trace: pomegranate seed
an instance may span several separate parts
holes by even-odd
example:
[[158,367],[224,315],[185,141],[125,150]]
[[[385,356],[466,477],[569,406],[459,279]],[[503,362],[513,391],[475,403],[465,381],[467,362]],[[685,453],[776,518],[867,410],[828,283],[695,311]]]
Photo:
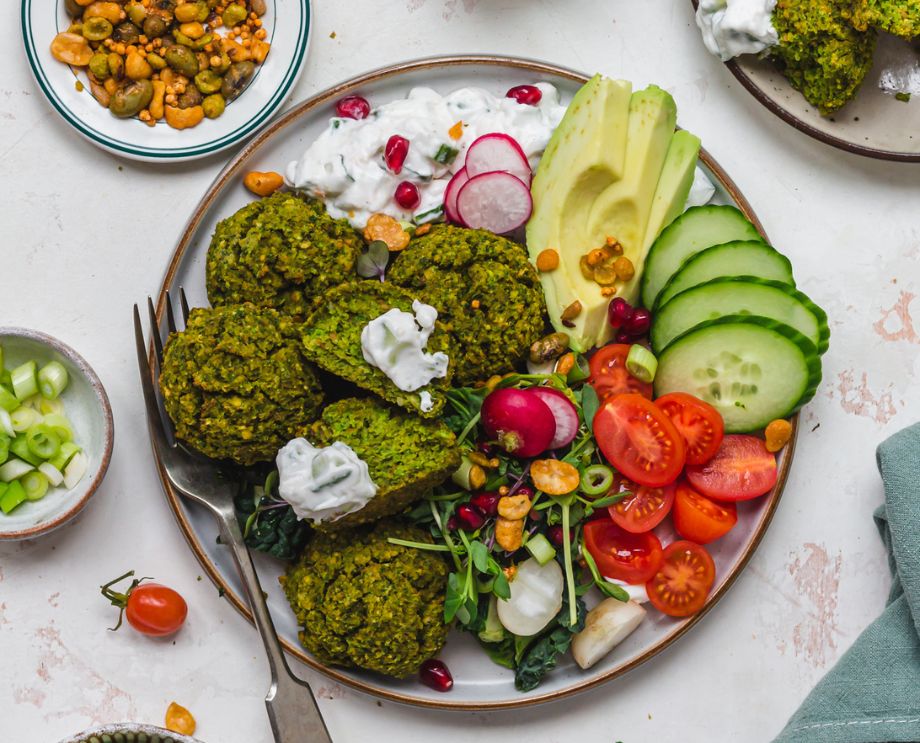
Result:
[[494,516],[497,514],[498,504],[500,497],[497,492],[480,492],[471,497],[470,504],[487,516]]
[[521,104],[528,105],[536,105],[542,100],[542,92],[538,87],[531,85],[519,85],[508,90],[506,97],[512,98]]
[[449,531],[457,531],[459,524],[456,516],[451,516],[448,520],[446,526]]
[[533,521],[541,521],[543,516],[541,512],[533,508],[528,514],[529,518]]
[[633,337],[630,333],[620,330],[615,336],[615,341],[620,344],[626,344],[631,343]]
[[399,174],[401,171],[409,150],[409,140],[399,135],[392,135],[388,140],[385,149],[385,159],[388,169],[395,174]]
[[441,692],[445,692],[450,691],[453,685],[453,680],[450,672],[446,665],[442,661],[435,659],[429,659],[420,665],[419,675],[420,681],[434,690]]
[[394,197],[398,205],[402,208],[408,210],[413,210],[420,204],[420,196],[419,191],[416,185],[408,181],[403,181],[397,185]]
[[638,308],[633,311],[632,315],[624,324],[623,329],[634,336],[641,336],[647,333],[651,324],[651,313],[646,309],[642,308]]
[[623,324],[631,319],[634,311],[630,304],[620,297],[616,297],[608,304],[608,321],[613,328],[619,329]]
[[520,487],[515,491],[515,495],[524,495],[529,498],[533,497],[534,493],[533,489],[526,485]]
[[365,119],[369,115],[371,110],[369,102],[365,98],[358,96],[347,96],[336,103],[336,113],[340,118]]
[[[563,546],[564,540],[564,533],[561,525],[553,525],[548,528],[547,533],[549,539],[555,546]],[[570,540],[572,536],[572,533],[570,529]]]
[[490,443],[481,441],[477,444],[477,448],[481,453],[490,458],[494,456],[496,451],[494,446]]
[[458,506],[455,513],[458,523],[464,530],[474,531],[482,527],[485,522],[485,517],[481,511],[467,502]]

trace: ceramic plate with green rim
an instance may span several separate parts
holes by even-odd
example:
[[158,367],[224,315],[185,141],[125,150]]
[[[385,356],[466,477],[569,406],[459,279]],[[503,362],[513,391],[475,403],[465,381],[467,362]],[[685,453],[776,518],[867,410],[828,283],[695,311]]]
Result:
[[136,118],[118,119],[95,100],[88,87],[85,74],[56,60],[50,53],[50,45],[57,33],[67,30],[70,23],[64,0],[21,0],[21,25],[26,54],[38,86],[58,113],[79,133],[97,146],[122,157],[151,162],[177,162],[201,158],[241,144],[259,130],[285,102],[302,71],[312,28],[311,0],[266,0],[267,11],[263,19],[271,51],[244,92],[227,106],[224,114],[215,119],[206,119],[192,129],[176,130],[162,122],[152,128]]

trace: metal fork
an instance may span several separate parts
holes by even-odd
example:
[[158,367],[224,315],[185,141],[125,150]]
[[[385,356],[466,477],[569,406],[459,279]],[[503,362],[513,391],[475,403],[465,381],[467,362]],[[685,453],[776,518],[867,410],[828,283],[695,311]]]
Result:
[[[153,446],[172,489],[205,507],[217,518],[222,543],[230,548],[244,586],[256,625],[264,645],[271,671],[271,686],[265,700],[275,743],[331,743],[331,739],[309,685],[293,675],[288,665],[270,615],[251,556],[245,544],[234,509],[232,486],[218,477],[217,467],[210,460],[187,451],[177,443],[172,425],[162,406],[157,384],[166,338],[162,336],[152,300],[148,297],[147,304],[156,366],[150,365],[138,305],[134,304],[134,325],[138,363]],[[166,292],[166,316],[168,333],[177,330],[171,298]],[[180,289],[180,304],[184,323],[188,318],[189,310],[184,291]]]

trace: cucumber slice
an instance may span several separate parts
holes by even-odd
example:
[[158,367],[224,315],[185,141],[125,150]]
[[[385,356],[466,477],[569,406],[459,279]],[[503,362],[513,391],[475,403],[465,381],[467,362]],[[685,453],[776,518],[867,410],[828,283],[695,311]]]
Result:
[[830,333],[826,314],[805,295],[784,283],[747,276],[718,277],[684,291],[672,298],[656,312],[650,335],[653,350],[659,354],[674,339],[698,324],[727,315],[737,314],[763,316],[790,326],[806,336],[816,347],[820,355],[827,351]]
[[673,274],[677,272],[687,259],[698,252],[712,246],[734,241],[762,240],[761,236],[751,222],[736,208],[731,206],[714,205],[689,208],[660,233],[646,257],[642,280],[641,293],[643,307],[654,308],[659,294]]
[[655,308],[662,307],[672,298],[683,291],[716,278],[741,275],[777,281],[795,287],[791,265],[788,259],[766,243],[753,241],[736,241],[708,248],[690,257],[664,286],[658,297],[658,304]]
[[806,337],[789,326],[758,316],[731,315],[698,325],[674,340],[661,355],[654,386],[656,396],[678,391],[694,395],[714,406],[723,417],[726,432],[741,433],[760,430],[773,420],[789,416],[813,397],[821,378],[821,366],[816,347]]

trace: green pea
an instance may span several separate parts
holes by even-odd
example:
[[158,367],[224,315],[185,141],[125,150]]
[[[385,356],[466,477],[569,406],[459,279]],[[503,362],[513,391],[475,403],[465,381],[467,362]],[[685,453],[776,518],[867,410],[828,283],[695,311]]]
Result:
[[167,65],[166,61],[159,55],[151,52],[147,54],[146,59],[148,63],[155,70],[160,70],[164,69]]
[[153,86],[150,80],[136,80],[120,86],[112,96],[109,105],[110,110],[116,117],[125,118],[135,116],[149,104],[153,96]]
[[143,24],[144,35],[150,39],[162,37],[168,31],[168,25],[165,19],[158,15],[148,15]]
[[240,95],[255,73],[255,65],[249,61],[233,63],[222,80],[221,93],[227,101],[231,101]]
[[112,35],[113,31],[113,26],[109,21],[101,17],[92,17],[83,22],[82,34],[88,41],[101,41]]
[[232,28],[245,21],[248,16],[247,8],[242,5],[234,3],[227,6],[221,17],[224,26],[228,28]]
[[147,15],[146,10],[143,5],[134,2],[128,9],[128,17],[130,21],[140,28],[143,24]]
[[124,58],[114,52],[107,55],[107,62],[110,75],[117,80],[121,80],[124,76],[125,67]]
[[166,50],[165,55],[165,59],[168,65],[175,71],[190,78],[194,77],[199,71],[199,61],[195,54],[188,47],[178,44]]
[[204,70],[196,75],[194,79],[195,85],[200,92],[205,95],[210,95],[220,91],[223,82],[220,76],[210,70]]
[[90,71],[98,80],[102,81],[106,79],[110,76],[110,72],[106,53],[95,53],[89,63],[89,67]]
[[215,93],[204,98],[202,105],[205,116],[210,119],[215,119],[224,113],[225,107],[225,98],[219,93]]

